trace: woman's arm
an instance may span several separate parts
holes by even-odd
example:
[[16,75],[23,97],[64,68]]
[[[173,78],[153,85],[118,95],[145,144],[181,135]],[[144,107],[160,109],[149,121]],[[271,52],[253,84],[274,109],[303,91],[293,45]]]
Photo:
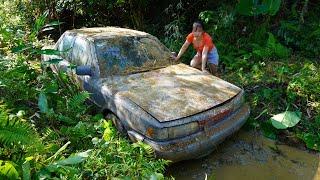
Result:
[[188,47],[189,47],[190,43],[186,40],[184,44],[182,46],[176,58],[175,59],[175,60],[179,60]]
[[209,48],[207,45],[205,45],[202,52],[202,71],[207,71],[205,69],[207,61],[207,57]]

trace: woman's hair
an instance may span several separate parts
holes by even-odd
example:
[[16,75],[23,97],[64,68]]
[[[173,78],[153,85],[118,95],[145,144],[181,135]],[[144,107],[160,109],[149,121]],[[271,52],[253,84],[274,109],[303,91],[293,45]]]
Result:
[[195,31],[197,28],[201,28],[204,32],[204,26],[202,22],[203,21],[198,20],[194,22],[193,25],[193,29],[191,30]]

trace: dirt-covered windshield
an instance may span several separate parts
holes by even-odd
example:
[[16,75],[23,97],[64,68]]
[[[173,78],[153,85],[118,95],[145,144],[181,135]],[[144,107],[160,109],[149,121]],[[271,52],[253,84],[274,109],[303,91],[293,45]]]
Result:
[[109,75],[122,74],[129,74],[151,70],[160,68],[165,67],[174,63],[170,58],[171,52],[157,39],[152,36],[141,37],[129,36],[119,36],[117,37],[109,37],[95,40],[95,44],[96,52],[99,63],[101,77],[105,77]]

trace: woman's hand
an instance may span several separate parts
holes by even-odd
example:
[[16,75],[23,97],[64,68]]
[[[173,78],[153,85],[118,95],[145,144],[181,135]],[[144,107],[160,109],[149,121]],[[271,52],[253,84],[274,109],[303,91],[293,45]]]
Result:
[[170,58],[173,60],[177,60],[177,53],[175,52],[171,52],[171,54]]
[[178,54],[179,55],[174,56],[173,60],[174,59],[176,61],[178,61],[183,54],[189,46],[191,44],[186,40],[184,44],[182,46]]
[[171,54],[170,58],[175,61],[178,61],[179,59],[179,57],[172,55]]
[[202,69],[202,73],[206,74],[210,74],[210,72],[205,69]]

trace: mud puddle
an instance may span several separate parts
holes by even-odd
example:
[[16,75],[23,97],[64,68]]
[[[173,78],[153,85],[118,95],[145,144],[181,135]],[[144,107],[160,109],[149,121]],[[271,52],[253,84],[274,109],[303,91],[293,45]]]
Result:
[[263,137],[263,136],[253,132],[241,131],[228,139],[223,143],[212,153],[210,155],[200,159],[185,161],[173,164],[168,168],[167,173],[168,176],[172,176],[177,179],[181,179],[185,180],[190,179],[224,179],[222,180],[234,179],[241,180],[260,179],[291,179],[289,180],[300,179],[313,180],[320,179],[320,155],[284,145],[278,145],[273,141]]

